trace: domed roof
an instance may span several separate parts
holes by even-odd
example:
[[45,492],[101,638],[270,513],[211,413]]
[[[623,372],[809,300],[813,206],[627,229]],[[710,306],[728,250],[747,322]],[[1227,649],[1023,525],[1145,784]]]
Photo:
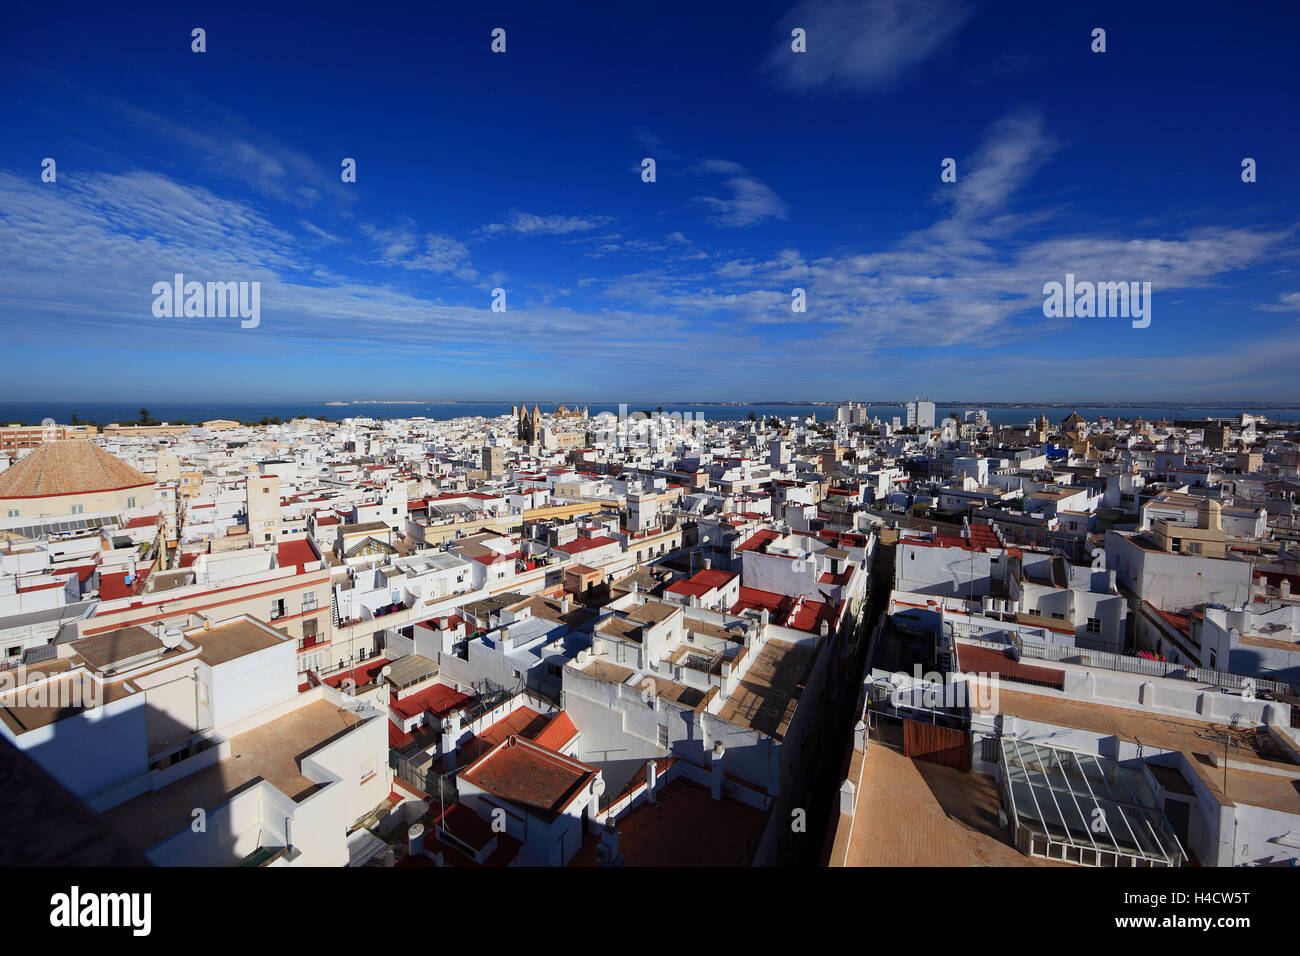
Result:
[[153,485],[153,480],[88,440],[82,438],[44,442],[15,465],[0,474],[0,498],[34,498],[58,495],[101,492]]

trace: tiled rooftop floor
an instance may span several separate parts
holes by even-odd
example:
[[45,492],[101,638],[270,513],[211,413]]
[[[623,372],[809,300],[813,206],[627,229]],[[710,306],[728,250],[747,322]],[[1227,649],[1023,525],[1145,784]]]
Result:
[[231,755],[217,764],[184,777],[166,787],[136,797],[106,811],[102,816],[131,844],[143,852],[188,825],[195,807],[211,811],[256,779],[264,779],[291,799],[299,800],[317,785],[300,773],[298,758],[361,723],[361,718],[322,699],[230,739]]
[[[1026,856],[1010,844],[1007,832],[999,827],[997,818],[1000,796],[992,778],[909,758],[873,740],[865,757],[865,767],[857,797],[852,833],[846,855],[839,839],[830,862],[838,866],[1030,866],[1059,864]],[[850,818],[840,815],[838,826],[846,829]]]

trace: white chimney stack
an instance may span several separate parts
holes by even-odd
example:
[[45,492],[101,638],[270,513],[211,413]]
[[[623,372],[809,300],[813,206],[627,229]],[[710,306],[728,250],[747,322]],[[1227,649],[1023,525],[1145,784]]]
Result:
[[417,823],[410,826],[408,830],[408,851],[410,856],[414,857],[422,854],[424,849],[424,837],[425,829],[422,824]]
[[724,774],[723,773],[723,761],[725,753],[725,744],[720,740],[715,742],[711,757],[712,766],[711,787],[711,795],[714,800],[721,800],[722,796]]

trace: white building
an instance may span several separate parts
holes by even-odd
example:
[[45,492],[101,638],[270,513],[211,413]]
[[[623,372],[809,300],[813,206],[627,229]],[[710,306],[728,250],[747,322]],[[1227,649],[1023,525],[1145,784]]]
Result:
[[250,616],[188,629],[133,626],[72,642],[67,656],[47,664],[43,675],[28,669],[21,685],[5,687],[0,732],[104,818],[151,862],[160,865],[347,865],[349,831],[385,803],[393,779],[387,764],[387,721],[380,712],[322,685],[299,694],[295,642]]

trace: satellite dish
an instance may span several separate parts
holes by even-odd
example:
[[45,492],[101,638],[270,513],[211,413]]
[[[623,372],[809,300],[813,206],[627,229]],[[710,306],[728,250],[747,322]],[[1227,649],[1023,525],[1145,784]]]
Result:
[[162,644],[168,649],[175,649],[180,646],[183,640],[183,635],[182,630],[179,626],[173,625],[167,627],[161,637]]

